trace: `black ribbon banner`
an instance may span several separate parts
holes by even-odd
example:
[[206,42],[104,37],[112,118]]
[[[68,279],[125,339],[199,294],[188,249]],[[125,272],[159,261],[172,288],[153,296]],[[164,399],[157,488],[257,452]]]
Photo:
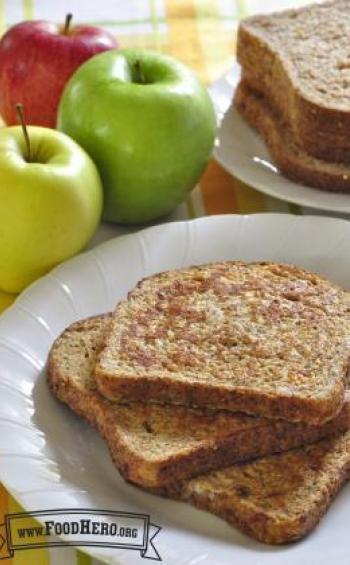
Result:
[[112,511],[81,509],[60,509],[58,510],[46,510],[5,515],[5,522],[0,525],[0,559],[7,559],[13,556],[14,551],[34,549],[46,547],[79,546],[85,546],[106,547],[135,550],[140,551],[142,557],[159,561],[163,561],[153,544],[154,539],[162,528],[150,522],[150,515]]

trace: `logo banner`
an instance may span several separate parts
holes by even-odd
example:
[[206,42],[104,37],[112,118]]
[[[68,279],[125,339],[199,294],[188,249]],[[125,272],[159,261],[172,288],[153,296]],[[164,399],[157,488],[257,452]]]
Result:
[[0,525],[0,559],[6,559],[11,558],[16,550],[25,550],[47,547],[60,547],[69,545],[80,546],[109,547],[122,549],[139,550],[142,557],[158,561],[162,560],[154,545],[154,539],[162,528],[150,522],[150,515],[128,513],[126,512],[80,509],[61,509],[59,510],[44,510],[27,513],[7,514],[5,518],[5,523]]

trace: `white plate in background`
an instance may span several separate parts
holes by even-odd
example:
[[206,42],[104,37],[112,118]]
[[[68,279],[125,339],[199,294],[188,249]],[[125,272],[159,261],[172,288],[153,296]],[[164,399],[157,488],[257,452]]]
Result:
[[350,214],[350,194],[333,193],[298,184],[282,175],[276,167],[263,140],[245,121],[234,107],[228,111],[232,101],[234,93],[240,79],[240,66],[236,63],[232,68],[209,88],[219,122],[219,127],[214,154],[217,161],[231,174],[247,184],[263,193],[285,201],[315,209],[345,214]]

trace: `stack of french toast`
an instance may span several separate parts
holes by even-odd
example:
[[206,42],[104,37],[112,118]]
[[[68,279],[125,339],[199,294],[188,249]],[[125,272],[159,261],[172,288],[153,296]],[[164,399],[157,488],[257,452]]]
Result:
[[279,544],[297,540],[313,530],[350,473],[350,399],[347,382],[350,348],[350,294],[324,278],[300,268],[268,262],[250,263],[231,261],[184,268],[153,275],[141,281],[116,307],[114,312],[77,322],[66,329],[53,344],[48,361],[48,383],[56,397],[100,431],[108,446],[115,465],[125,480],[152,493],[187,502],[217,515],[249,535],[265,543]]
[[235,105],[241,114],[261,135],[266,142],[274,161],[282,173],[298,183],[330,191],[350,192],[350,5],[349,0],[333,0],[304,7],[300,9],[284,11],[269,15],[255,16],[242,21],[238,34],[237,57],[242,69],[241,81],[235,93]]

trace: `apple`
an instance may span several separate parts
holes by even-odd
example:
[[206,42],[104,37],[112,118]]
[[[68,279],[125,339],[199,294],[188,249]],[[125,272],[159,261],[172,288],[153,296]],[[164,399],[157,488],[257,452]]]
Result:
[[126,224],[147,222],[165,215],[184,199],[186,195],[196,184],[212,152],[216,126],[214,110],[207,91],[191,70],[173,58],[150,50],[134,49],[114,50],[96,56],[82,65],[73,75],[65,88],[59,106],[57,127],[77,141],[92,157],[100,172],[105,194],[104,216],[106,220]]
[[0,40],[0,113],[7,124],[12,125],[17,124],[15,106],[18,102],[23,103],[26,109],[26,119],[28,124],[38,125],[55,128],[58,103],[63,89],[68,79],[82,63],[96,54],[117,47],[117,43],[114,37],[106,31],[95,27],[85,25],[71,26],[71,14],[67,14],[65,26],[43,21],[25,21],[10,28]]
[[[81,250],[93,235],[99,222],[102,211],[102,187],[99,175],[95,165],[85,151],[66,135],[55,130],[34,126],[27,128],[23,125],[0,128],[0,289],[15,294],[60,262],[70,257]],[[23,113],[20,118],[23,124]]]
[[11,294],[0,290],[0,314],[5,310],[16,300],[17,296],[16,294]]

